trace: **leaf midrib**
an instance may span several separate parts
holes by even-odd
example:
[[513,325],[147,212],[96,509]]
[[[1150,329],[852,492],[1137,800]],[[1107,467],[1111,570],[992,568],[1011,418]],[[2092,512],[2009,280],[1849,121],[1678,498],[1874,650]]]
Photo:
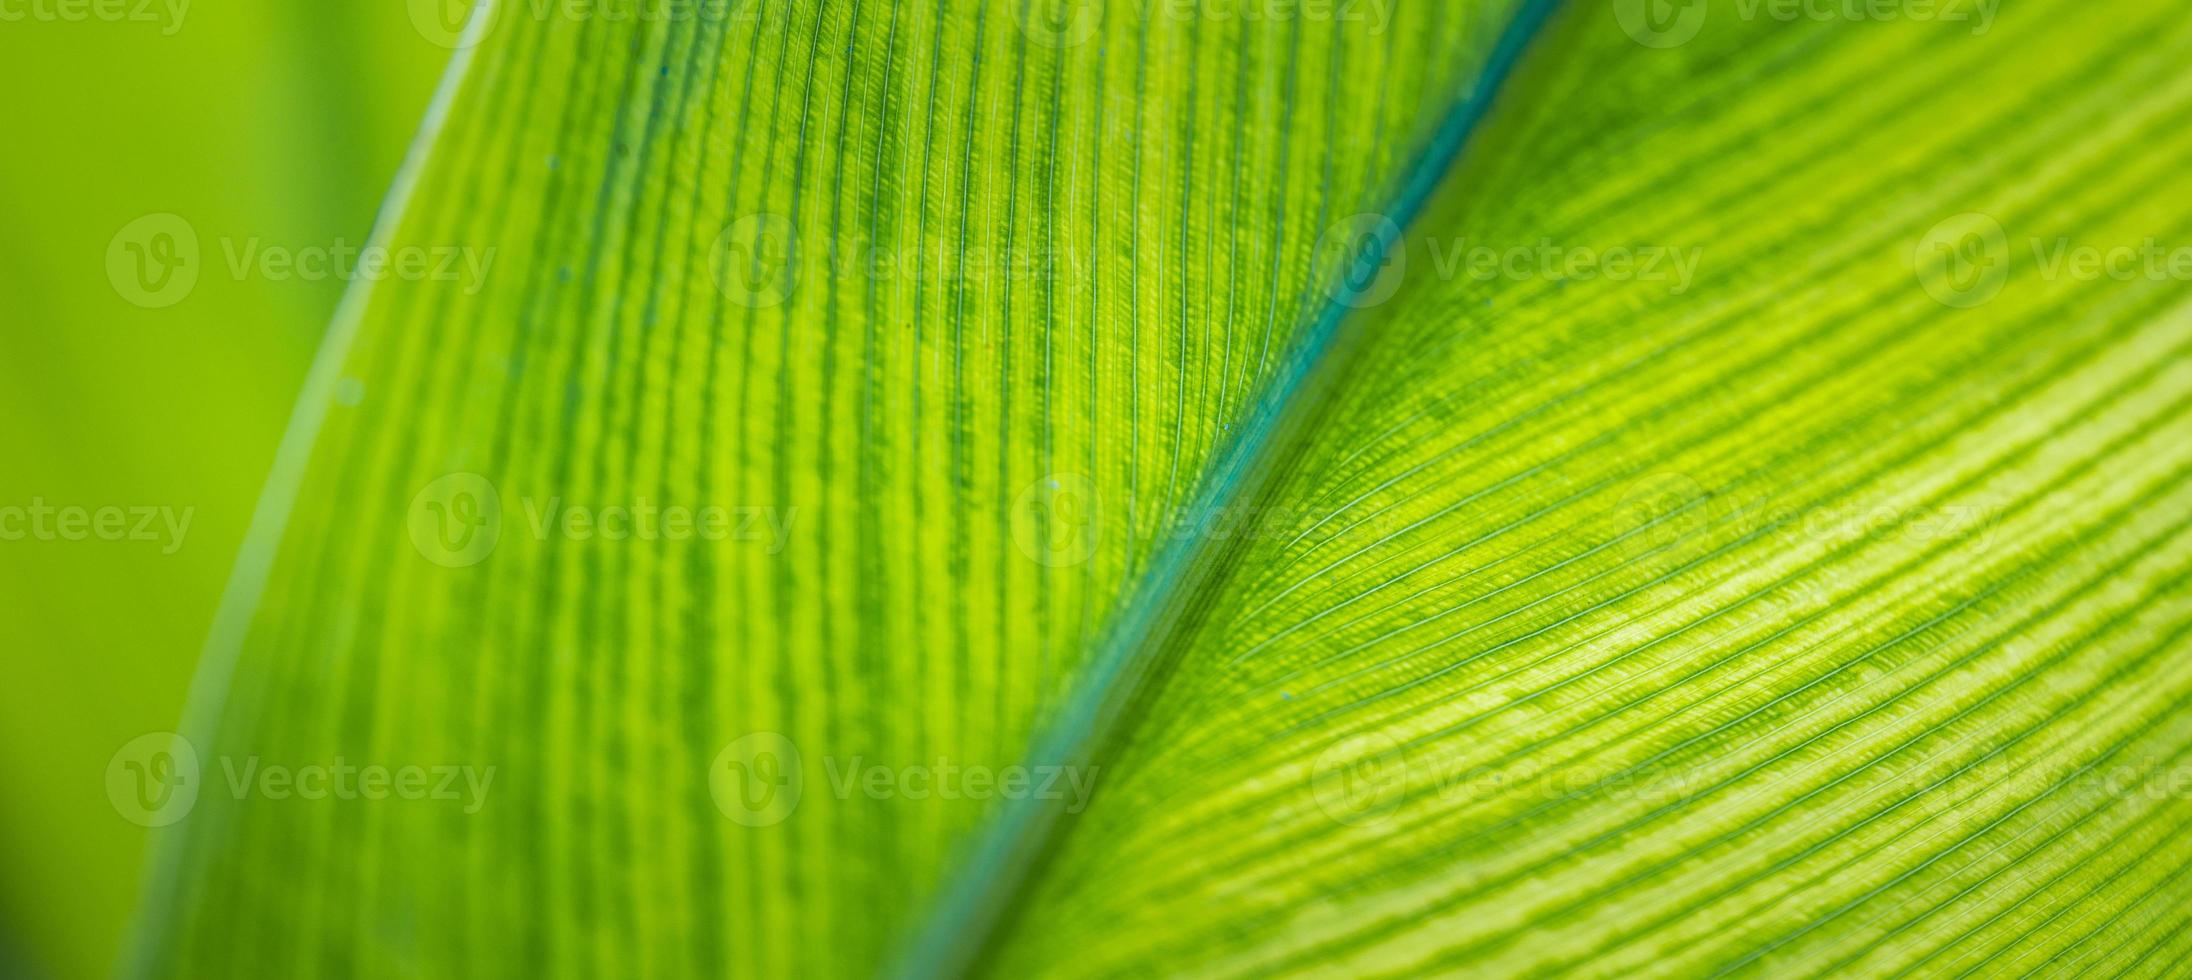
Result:
[[[1138,578],[1057,715],[1031,742],[1029,766],[1085,765],[1118,741],[1130,720],[1129,708],[1168,672],[1173,639],[1188,620],[1233,542],[1207,533],[1212,517],[1259,495],[1287,452],[1291,435],[1313,416],[1319,390],[1332,382],[1348,353],[1339,329],[1353,308],[1354,287],[1344,286],[1317,306],[1298,350],[1267,383],[1248,419],[1207,467],[1185,523],[1194,532],[1169,539]],[[1056,801],[1030,798],[1006,801],[947,881],[892,973],[911,977],[966,976],[994,949],[1065,823]],[[1345,282],[1360,282],[1381,265],[1457,161],[1531,42],[1560,5],[1559,0],[1522,0],[1505,24],[1481,68],[1454,102],[1396,193],[1374,246],[1357,259]]]

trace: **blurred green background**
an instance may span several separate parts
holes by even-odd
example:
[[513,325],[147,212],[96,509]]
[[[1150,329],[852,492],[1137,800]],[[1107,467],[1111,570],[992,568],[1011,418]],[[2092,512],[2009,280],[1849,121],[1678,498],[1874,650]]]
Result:
[[[441,31],[416,27],[412,16],[443,1],[313,4],[260,0],[94,4],[76,0],[0,0],[0,224],[0,416],[11,420],[0,455],[0,506],[168,507],[191,516],[180,546],[133,540],[0,540],[0,647],[7,665],[0,696],[0,975],[87,977],[109,974],[136,899],[149,830],[123,819],[107,800],[103,773],[112,754],[132,737],[177,728],[200,646],[305,373],[345,284],[338,275],[235,275],[227,255],[253,247],[297,250],[362,245],[450,52]],[[182,216],[199,240],[198,281],[173,305],[155,309],[132,303],[108,276],[108,248],[126,224],[154,213]]]

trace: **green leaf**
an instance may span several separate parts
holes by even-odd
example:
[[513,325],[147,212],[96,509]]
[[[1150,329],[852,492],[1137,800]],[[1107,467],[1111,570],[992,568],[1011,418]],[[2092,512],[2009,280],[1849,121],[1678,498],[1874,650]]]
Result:
[[[1780,7],[1393,3],[1278,19],[1112,4],[1060,19],[1024,0],[933,6],[811,0],[672,20],[540,17],[526,4],[482,7],[383,241],[488,272],[356,291],[309,392],[203,665],[189,731],[202,779],[148,895],[137,965],[147,973],[711,974],[1632,973],[2164,970],[2184,940],[2187,497],[2192,362],[2183,291],[2191,31],[2165,10],[2034,0],[2011,11],[1781,18]],[[342,769],[383,766],[385,797],[301,799],[281,779]],[[402,787],[405,766],[449,774],[450,795]]]

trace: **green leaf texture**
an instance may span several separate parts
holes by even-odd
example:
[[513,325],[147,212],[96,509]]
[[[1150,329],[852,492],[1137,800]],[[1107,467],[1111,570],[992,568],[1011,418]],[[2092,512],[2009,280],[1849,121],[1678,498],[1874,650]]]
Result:
[[[802,0],[674,21],[540,18],[526,5],[483,6],[399,197],[392,242],[495,253],[486,289],[396,280],[350,297],[208,651],[190,725],[206,786],[155,870],[135,965],[145,973],[282,975],[1413,974],[2163,973],[2185,955],[2192,745],[2187,466],[2192,466],[2192,298],[2167,249],[2192,244],[2192,24],[2159,6],[2029,0],[1976,22],[1782,18],[1713,3],[1693,37],[1653,34],[1633,3],[1362,5],[1363,20],[1164,14],[1165,6]],[[228,767],[336,760],[494,770],[476,803],[280,799],[227,791]],[[965,776],[1021,765],[1086,781],[1087,793],[975,792]],[[671,507],[721,511],[720,534],[676,530]],[[752,776],[776,790],[757,811],[725,802]]]

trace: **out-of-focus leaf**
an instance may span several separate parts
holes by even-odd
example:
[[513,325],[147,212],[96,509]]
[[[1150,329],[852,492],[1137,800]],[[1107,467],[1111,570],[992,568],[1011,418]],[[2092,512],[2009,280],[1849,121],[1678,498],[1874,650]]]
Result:
[[[164,508],[188,527],[152,540],[77,540],[32,536],[11,517],[0,542],[0,644],[10,673],[0,692],[0,777],[9,789],[0,821],[0,946],[36,975],[106,976],[140,893],[145,829],[117,817],[98,779],[119,746],[144,733],[176,727],[189,678],[297,389],[344,285],[332,277],[231,275],[223,241],[294,250],[362,241],[448,50],[420,34],[401,4],[302,5],[249,1],[175,5],[10,3],[0,18],[0,128],[9,143],[0,170],[0,417],[13,422],[0,446],[0,507]],[[157,310],[133,304],[111,277],[105,257],[121,230],[150,214],[177,214],[197,231],[201,270],[188,294]]]

